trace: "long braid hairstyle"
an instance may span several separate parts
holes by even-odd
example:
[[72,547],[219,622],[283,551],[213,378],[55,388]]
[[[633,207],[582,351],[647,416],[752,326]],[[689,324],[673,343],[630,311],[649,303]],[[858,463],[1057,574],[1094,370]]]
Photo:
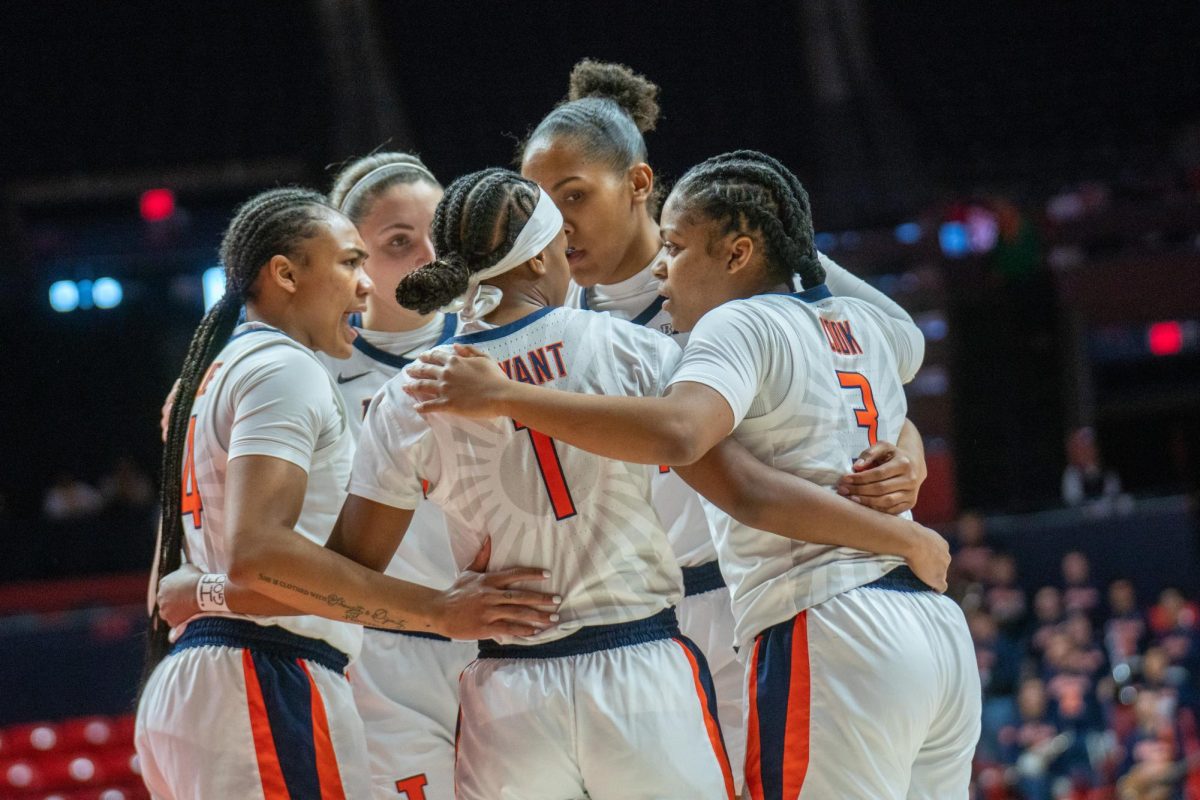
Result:
[[446,305],[466,291],[472,274],[496,265],[510,250],[536,206],[540,191],[536,184],[509,170],[497,167],[462,176],[449,185],[435,212],[432,224],[432,233],[437,259],[405,276],[397,286],[396,297],[401,306],[426,314]]
[[339,170],[329,194],[329,202],[339,209],[357,225],[368,215],[375,200],[392,186],[425,182],[438,188],[442,187],[427,166],[416,156],[408,153],[388,151],[375,153],[356,159]]
[[694,211],[723,224],[723,233],[758,231],[761,235],[768,274],[779,282],[790,283],[793,275],[799,276],[804,287],[812,287],[825,281],[825,271],[818,260],[809,196],[796,176],[776,159],[760,152],[749,150],[739,150],[710,158],[689,170],[678,182],[672,192],[673,203],[679,203],[682,210]]
[[[183,465],[195,396],[205,374],[236,326],[242,304],[255,296],[254,284],[260,270],[275,254],[298,257],[301,241],[316,235],[322,222],[334,211],[323,195],[297,187],[264,191],[240,206],[224,235],[220,249],[226,280],[226,293],[204,317],[193,335],[181,371],[176,399],[169,418],[168,431],[163,453],[160,499],[162,518],[161,544],[157,556],[157,575],[160,580],[180,566],[183,540],[182,489]],[[143,682],[169,650],[169,626],[161,619],[156,603],[151,619]]]

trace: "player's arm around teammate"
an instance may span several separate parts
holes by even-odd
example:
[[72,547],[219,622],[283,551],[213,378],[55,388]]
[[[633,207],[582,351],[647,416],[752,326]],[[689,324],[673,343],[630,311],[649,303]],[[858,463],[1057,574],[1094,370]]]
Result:
[[[577,394],[510,381],[493,361],[464,348],[453,354],[437,350],[421,356],[422,365],[410,368],[410,394],[425,399],[416,407],[426,413],[441,411],[479,417],[506,416],[527,419],[546,435],[610,457],[651,464],[670,463],[696,491],[743,524],[793,539],[903,557],[924,581],[944,591],[950,558],[947,542],[938,534],[907,519],[880,513],[850,502],[811,483],[767,466],[725,435],[732,429],[732,412],[723,398],[710,388],[694,383],[675,385],[663,398],[633,398]],[[677,440],[654,426],[671,427],[676,420]],[[687,462],[678,457],[685,446],[701,451],[698,457],[689,449]],[[699,446],[686,445],[687,436],[703,437]],[[602,433],[605,422],[612,426],[608,435]]]

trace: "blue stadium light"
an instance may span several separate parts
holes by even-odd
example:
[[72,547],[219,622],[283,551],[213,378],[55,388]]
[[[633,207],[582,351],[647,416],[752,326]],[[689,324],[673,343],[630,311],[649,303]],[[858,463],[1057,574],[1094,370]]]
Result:
[[104,309],[110,309],[119,305],[123,299],[123,288],[120,282],[110,277],[103,277],[96,280],[92,287],[92,298],[97,308]]
[[916,222],[909,222],[898,225],[895,229],[894,234],[895,238],[899,243],[909,245],[915,244],[920,241],[923,232],[920,224]]
[[79,300],[78,307],[82,310],[88,310],[94,307],[93,291],[93,284],[91,280],[81,280],[76,284],[78,288]]
[[49,289],[49,302],[52,309],[61,313],[73,312],[79,306],[80,296],[78,287],[74,281],[66,280],[61,280],[53,283]]
[[959,222],[947,222],[941,225],[939,232],[939,242],[942,250],[945,255],[952,258],[960,258],[970,253],[970,239],[966,225]]
[[226,286],[224,268],[217,266],[205,270],[202,276],[202,282],[205,312],[209,311],[224,295]]

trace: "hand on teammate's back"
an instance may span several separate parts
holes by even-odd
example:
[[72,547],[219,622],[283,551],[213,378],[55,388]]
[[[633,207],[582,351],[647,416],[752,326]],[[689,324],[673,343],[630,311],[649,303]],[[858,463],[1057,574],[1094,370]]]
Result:
[[919,579],[941,594],[948,589],[948,573],[951,557],[947,540],[938,533],[913,521],[914,535],[913,546],[906,559],[908,566]]
[[516,588],[516,584],[528,581],[542,581],[550,578],[550,573],[542,569],[519,567],[486,573],[491,551],[490,537],[484,543],[476,557],[450,588],[443,592],[437,615],[441,623],[441,634],[454,639],[486,639],[498,636],[535,636],[559,621],[558,608],[562,601],[560,596]]
[[916,503],[923,478],[917,460],[896,445],[881,441],[862,452],[852,467],[853,471],[840,479],[836,488],[838,493],[855,502],[885,513],[899,514],[912,509]]
[[416,401],[415,409],[420,413],[445,412],[467,417],[484,418],[503,416],[500,405],[504,390],[509,387],[510,381],[496,362],[484,353],[469,346],[455,345],[453,354],[446,350],[434,350],[421,354],[416,361],[405,369],[411,380],[404,387],[404,391]]

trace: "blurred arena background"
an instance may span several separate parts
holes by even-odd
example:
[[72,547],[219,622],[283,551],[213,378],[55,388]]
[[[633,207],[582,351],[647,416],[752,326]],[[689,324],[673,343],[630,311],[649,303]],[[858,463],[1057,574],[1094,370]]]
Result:
[[976,778],[978,798],[1200,798],[1200,625],[1197,508],[1200,483],[1200,7],[1195,3],[894,3],[854,0],[481,2],[313,0],[308,2],[10,3],[0,13],[0,247],[0,649],[0,797],[140,798],[128,729],[144,631],[145,578],[153,546],[161,405],[195,324],[220,287],[215,246],[235,204],[260,189],[295,182],[327,191],[334,165],[382,146],[417,151],[443,181],[484,166],[510,163],[517,140],[565,93],[568,70],[582,56],[625,62],[662,86],[663,120],[647,140],[660,182],[717,152],[751,146],[782,158],[810,188],[821,250],[895,297],[916,316],[929,341],[925,366],[909,389],[910,415],[925,435],[929,470],[916,517],[944,531],[957,554],[951,583],[975,634],[986,703]]

